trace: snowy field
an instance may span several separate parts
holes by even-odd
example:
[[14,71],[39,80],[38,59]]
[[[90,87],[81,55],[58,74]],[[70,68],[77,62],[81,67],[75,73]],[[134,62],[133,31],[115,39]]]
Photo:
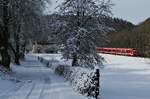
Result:
[[[138,58],[134,57],[122,56],[112,55],[104,54],[100,54],[105,58],[106,62],[104,64],[104,68],[101,69],[101,99],[150,99],[149,96],[150,98],[149,90],[150,92],[150,59]],[[42,54],[37,56],[41,56],[48,60],[54,59],[61,60],[61,55],[44,55]],[[65,64],[70,64],[70,61],[61,61]]]
[[150,99],[150,93],[149,95],[150,89],[150,59],[138,58],[123,56],[105,55],[103,55],[105,58],[107,62],[106,64],[105,62],[105,66],[101,71],[102,76],[101,81],[102,81],[101,86],[102,86],[101,90],[102,90],[101,96],[102,98],[100,99]]
[[[27,58],[26,62],[21,62],[22,64],[21,66],[17,66],[13,65],[11,67],[13,71],[14,74],[12,76],[6,75],[0,71],[0,99],[88,99],[85,97],[80,95],[76,92],[74,92],[68,82],[64,82],[66,81],[61,77],[60,77],[55,74],[48,68],[39,62],[38,62],[36,58],[31,56],[32,55],[28,55]],[[103,54],[101,55],[107,60],[104,64],[104,68],[101,69],[101,99],[149,99],[150,95],[149,93],[150,91],[150,59],[137,58],[124,56],[119,56]],[[40,54],[42,55],[39,55],[44,57],[48,60],[55,59],[60,60],[65,64],[70,64],[70,62],[62,60],[59,54],[47,55],[49,54]],[[36,56],[38,55],[33,55]]]

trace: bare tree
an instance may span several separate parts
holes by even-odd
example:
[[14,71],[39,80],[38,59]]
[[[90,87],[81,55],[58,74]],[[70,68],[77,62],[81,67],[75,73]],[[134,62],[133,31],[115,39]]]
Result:
[[[24,47],[26,42],[22,42],[21,38],[25,38],[26,35],[31,35],[35,29],[36,28],[31,26],[35,25],[33,26],[39,25],[35,23],[35,19],[38,23],[41,16],[42,16],[45,5],[46,2],[50,0],[2,0],[3,10],[3,33],[3,38],[2,38],[4,42],[2,48],[1,46],[2,64],[5,66],[9,67],[10,62],[10,58],[8,52],[8,48],[10,47],[14,54],[15,58],[15,63],[18,64],[19,64],[19,60],[21,55],[20,49],[23,49],[20,47]],[[30,34],[29,32],[30,30]],[[23,35],[24,37],[22,37]],[[25,43],[23,44],[21,43]]]
[[3,22],[1,35],[1,39],[2,43],[1,49],[0,53],[1,51],[2,61],[2,65],[3,65],[8,68],[10,64],[10,55],[8,54],[8,50],[9,36],[9,29],[8,31],[9,23],[9,7],[8,9],[9,0],[3,0],[1,3],[1,5],[3,9],[2,12],[3,12],[2,16],[3,14],[3,19],[2,17]]

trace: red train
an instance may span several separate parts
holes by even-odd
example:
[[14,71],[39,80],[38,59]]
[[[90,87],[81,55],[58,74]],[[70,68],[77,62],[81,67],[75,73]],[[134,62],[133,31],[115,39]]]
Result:
[[112,54],[119,55],[134,56],[136,55],[136,51],[134,49],[130,48],[97,48],[97,50],[96,48],[97,52],[102,53]]

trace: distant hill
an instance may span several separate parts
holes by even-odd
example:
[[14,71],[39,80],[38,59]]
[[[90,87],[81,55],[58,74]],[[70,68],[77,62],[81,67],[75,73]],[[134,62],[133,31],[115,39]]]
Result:
[[150,24],[150,18],[147,19],[143,22],[138,25],[145,25]]
[[148,18],[148,19],[136,26],[134,28],[126,29],[123,30],[115,33],[112,33],[110,37],[111,38],[110,41],[111,41],[109,47],[113,47],[134,48],[137,50],[137,54],[140,56],[143,56],[150,57],[150,18]]
[[[116,32],[120,31],[124,29],[128,29],[127,28],[129,29],[135,27],[135,25],[130,22],[127,21],[122,19],[109,17],[107,16],[102,16],[100,19],[101,24],[103,24],[114,29],[116,31],[115,32]],[[65,21],[63,20],[67,21],[68,19],[68,17],[73,17],[71,16],[62,16],[54,14],[53,15],[49,15],[45,16],[48,21],[47,20],[48,24],[54,24],[52,23],[57,22],[57,19],[61,19],[59,20],[64,19],[61,21]],[[109,43],[107,42],[103,42],[105,41],[101,39],[97,39],[97,43],[98,41],[97,46],[101,47],[104,46],[105,46]],[[52,34],[52,37],[55,37],[54,35],[56,34],[54,33],[53,32],[53,26],[52,28],[51,26],[49,31],[52,31],[50,32],[46,35],[45,36],[44,40],[47,40],[46,36],[47,37],[51,36]],[[114,31],[111,31],[107,34],[109,35],[110,34]],[[55,41],[54,38],[53,41]],[[48,34],[49,36],[47,36]],[[56,41],[58,41],[57,39]],[[108,39],[107,41],[109,41]]]
[[115,18],[109,17],[102,17],[101,19],[103,23],[107,26],[112,27],[115,29],[115,32],[122,31],[120,30],[126,29],[130,29],[135,27],[135,25],[128,21],[118,18],[114,17]]
[[131,29],[135,27],[135,25],[128,21],[118,18],[114,17],[116,18],[108,17],[101,17],[101,22],[104,22],[102,23],[109,27],[113,28],[114,30],[109,32],[108,34],[107,32],[107,37],[104,39],[108,39],[106,41],[108,42],[106,42],[99,40],[97,41],[101,42],[96,45],[99,47],[108,47],[108,46],[111,41],[110,37],[111,39],[111,35],[112,35],[124,29]]

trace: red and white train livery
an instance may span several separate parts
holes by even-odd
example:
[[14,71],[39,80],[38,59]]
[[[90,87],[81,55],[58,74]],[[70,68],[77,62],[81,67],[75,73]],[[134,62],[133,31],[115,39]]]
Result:
[[136,55],[136,51],[134,49],[130,48],[97,48],[97,50],[96,48],[97,52],[102,53],[112,54],[119,55],[134,56]]

